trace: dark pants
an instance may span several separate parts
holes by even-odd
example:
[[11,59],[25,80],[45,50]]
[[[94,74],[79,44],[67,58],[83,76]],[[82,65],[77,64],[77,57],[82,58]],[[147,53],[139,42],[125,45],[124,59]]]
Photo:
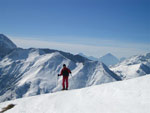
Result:
[[68,76],[63,76],[63,82],[62,83],[63,89],[65,89],[65,85],[66,85],[66,89],[68,89]]

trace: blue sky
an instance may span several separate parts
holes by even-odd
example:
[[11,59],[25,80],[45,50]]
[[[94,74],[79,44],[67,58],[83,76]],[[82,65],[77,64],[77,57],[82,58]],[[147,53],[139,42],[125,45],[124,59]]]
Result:
[[[138,54],[148,52],[150,51],[150,4],[150,0],[0,0],[0,33],[7,35],[18,45],[22,47],[44,47],[63,50],[68,52],[77,53],[82,52],[88,55],[92,55],[98,57],[108,52],[112,53],[119,57],[124,56],[128,57],[134,54]],[[31,41],[40,42],[36,45],[29,45]],[[47,42],[54,46],[48,46]],[[85,48],[90,48],[88,50]]]

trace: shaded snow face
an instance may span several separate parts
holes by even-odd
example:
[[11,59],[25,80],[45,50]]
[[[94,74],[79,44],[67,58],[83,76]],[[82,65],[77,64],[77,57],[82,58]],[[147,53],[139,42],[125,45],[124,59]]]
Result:
[[2,34],[0,34],[0,56],[1,58],[5,56],[7,54],[12,50],[18,47],[10,40],[4,35]]
[[40,49],[23,49],[17,48],[19,49],[16,49],[8,55],[4,57],[0,63],[0,78],[1,76],[0,83],[0,101],[4,101],[29,96],[37,95],[45,93],[48,93],[60,90],[62,87],[62,77],[57,78],[57,74],[59,73],[62,68],[63,64],[65,64],[70,68],[72,72],[72,76],[69,76],[69,89],[76,89],[94,85],[111,82],[119,80],[117,75],[108,69],[108,67],[104,65],[105,64],[95,61],[88,61],[82,60],[85,62],[81,62],[81,60],[77,57],[69,54],[65,55],[58,52],[44,53],[46,52]]

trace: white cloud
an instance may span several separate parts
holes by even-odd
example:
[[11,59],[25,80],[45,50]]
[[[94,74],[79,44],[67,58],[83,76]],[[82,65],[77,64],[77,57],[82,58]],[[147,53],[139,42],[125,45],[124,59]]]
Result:
[[[36,48],[47,48],[60,50],[73,53],[76,54],[80,52],[82,52],[87,55],[90,56],[100,57],[101,56],[107,53],[111,53],[117,56],[118,57],[123,57],[121,56],[128,57],[132,55],[138,54],[142,54],[148,52],[150,52],[150,47],[149,45],[141,44],[135,44],[130,43],[126,44],[121,42],[117,42],[109,40],[102,40],[101,43],[103,44],[91,44],[90,46],[90,44],[68,43],[61,42],[49,41],[37,40],[33,39],[13,38],[12,36],[11,40],[15,42],[18,47],[27,48],[35,47]],[[98,40],[97,43],[100,43]],[[106,46],[109,45],[111,46]]]

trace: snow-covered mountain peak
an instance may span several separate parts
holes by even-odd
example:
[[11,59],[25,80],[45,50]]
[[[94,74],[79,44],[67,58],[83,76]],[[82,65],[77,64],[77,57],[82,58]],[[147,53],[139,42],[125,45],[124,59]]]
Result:
[[110,53],[107,54],[99,58],[99,62],[100,61],[107,65],[108,66],[114,65],[118,63],[119,61],[119,59]]
[[149,62],[150,64],[150,53],[148,53],[144,55],[136,55],[129,58],[116,65],[116,66],[122,64],[130,65],[142,63],[146,63]]
[[0,58],[1,58],[8,54],[9,52],[10,54],[10,51],[18,47],[10,40],[4,35],[2,34],[0,34]]
[[136,55],[131,57],[112,67],[111,68],[112,72],[113,71],[125,79],[136,78],[134,77],[142,76],[148,74],[150,74],[150,60],[149,53],[148,53],[144,55]]
[[107,55],[103,55],[106,56],[110,57],[114,56],[110,53],[105,54]]
[[2,34],[0,34],[0,47],[11,49],[13,49],[17,47],[9,38]]
[[[58,52],[53,52],[55,53],[47,54],[39,55],[35,55],[35,53],[31,54],[31,52],[27,60],[26,59],[24,64],[27,64],[22,67],[22,70],[26,68],[29,64],[32,64],[32,69],[25,74],[23,79],[19,81],[19,86],[20,86],[26,83],[30,83],[31,84],[35,82],[36,81],[40,81],[41,83],[46,81],[47,83],[49,79],[49,83],[50,82],[53,81],[54,83],[55,81],[54,75],[55,76],[57,76],[56,72],[60,73],[59,72],[64,62],[65,63],[67,64],[65,65],[69,65],[71,61],[67,59]],[[30,95],[28,94],[30,93],[26,94],[26,96]],[[52,80],[50,80],[50,75],[51,77]],[[48,83],[47,85],[49,86]],[[38,86],[33,86],[36,87]],[[33,90],[32,87],[31,89]],[[42,85],[41,87],[43,87]]]

